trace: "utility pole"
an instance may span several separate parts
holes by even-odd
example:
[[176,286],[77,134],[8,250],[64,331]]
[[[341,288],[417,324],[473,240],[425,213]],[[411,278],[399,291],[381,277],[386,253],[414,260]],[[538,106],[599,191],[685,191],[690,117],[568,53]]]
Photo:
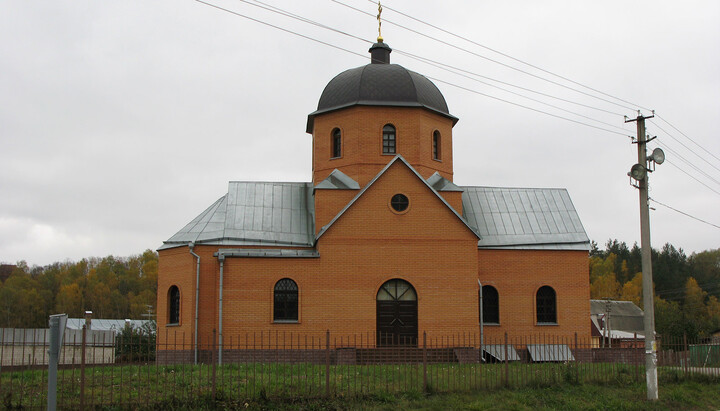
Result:
[[644,311],[645,355],[647,394],[647,400],[658,400],[657,359],[656,345],[654,333],[655,326],[654,315],[654,297],[653,292],[649,214],[648,197],[648,174],[652,171],[648,167],[650,161],[660,164],[664,161],[664,154],[657,148],[649,160],[646,151],[646,143],[651,140],[646,139],[645,119],[654,117],[654,115],[647,117],[638,114],[638,118],[626,122],[637,122],[638,163],[633,166],[629,175],[636,180],[639,191],[641,236],[642,276]]

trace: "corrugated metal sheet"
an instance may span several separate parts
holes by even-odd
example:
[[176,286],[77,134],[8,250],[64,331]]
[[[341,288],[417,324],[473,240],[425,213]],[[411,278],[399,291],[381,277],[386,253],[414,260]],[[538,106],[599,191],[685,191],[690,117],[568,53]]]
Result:
[[568,194],[565,189],[500,188],[492,187],[463,187],[463,216],[471,226],[475,227],[482,238],[478,243],[478,248],[511,249],[589,250],[590,241]]
[[314,208],[311,183],[237,182],[230,182],[228,192],[164,243],[159,249],[183,246],[189,243],[220,245],[273,245],[312,246],[314,241]]
[[[505,361],[505,344],[493,344],[491,345],[483,345],[483,351],[498,361]],[[507,347],[508,361],[519,361],[520,357],[516,350],[515,350],[514,346],[508,344]]]
[[[128,325],[133,328],[141,328],[154,326],[154,320],[133,320],[111,319],[91,319],[91,330],[106,331],[108,330],[113,331],[120,331]],[[81,330],[85,322],[85,318],[67,318],[66,329]]]
[[574,357],[569,347],[563,344],[536,344],[532,345],[528,344],[527,348],[530,354],[532,361],[537,362],[558,362],[575,361]]
[[[24,329],[0,328],[0,343],[3,345],[49,345],[50,337],[50,333],[49,329]],[[108,330],[90,330],[86,335],[86,340],[88,345],[97,346],[114,346],[116,332]],[[65,328],[63,342],[64,345],[78,345],[82,343],[82,330]]]

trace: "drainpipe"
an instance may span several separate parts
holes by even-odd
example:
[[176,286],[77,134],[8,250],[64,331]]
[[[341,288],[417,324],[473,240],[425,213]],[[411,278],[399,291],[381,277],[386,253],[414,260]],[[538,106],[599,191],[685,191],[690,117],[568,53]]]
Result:
[[223,304],[223,284],[224,264],[225,256],[222,254],[218,254],[218,259],[220,263],[219,293],[219,309],[218,313],[219,317],[218,348],[218,365],[222,365],[223,327],[223,318],[222,314]]
[[198,362],[198,330],[199,312],[199,308],[200,268],[200,256],[193,252],[195,243],[191,241],[188,245],[190,254],[194,256],[197,260],[196,271],[196,281],[195,304],[195,310],[194,333],[194,362],[197,366]]
[[480,308],[479,312],[480,314],[479,318],[480,322],[480,350],[481,362],[483,357],[484,333],[484,329],[483,306],[483,299],[482,284],[478,278],[479,294],[479,306]]

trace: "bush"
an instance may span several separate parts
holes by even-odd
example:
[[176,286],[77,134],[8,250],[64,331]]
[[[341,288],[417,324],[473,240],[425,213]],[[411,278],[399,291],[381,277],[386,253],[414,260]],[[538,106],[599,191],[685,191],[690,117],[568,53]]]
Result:
[[141,327],[134,328],[130,326],[126,326],[116,337],[116,362],[134,362],[138,361],[147,362],[154,361],[156,353],[156,327],[154,322],[149,322]]

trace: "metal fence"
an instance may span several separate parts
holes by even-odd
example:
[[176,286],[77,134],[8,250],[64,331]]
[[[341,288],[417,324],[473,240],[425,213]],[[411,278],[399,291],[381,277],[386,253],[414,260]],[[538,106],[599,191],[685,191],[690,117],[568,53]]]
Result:
[[[477,335],[421,336],[402,345],[384,346],[377,344],[385,340],[372,333],[352,335],[334,335],[329,332],[313,335],[271,332],[226,337],[221,349],[216,336],[198,342],[197,356],[191,335],[166,335],[163,344],[156,344],[154,335],[131,333],[118,335],[114,343],[114,361],[97,360],[97,351],[87,349],[97,342],[87,335],[85,346],[78,340],[65,341],[66,350],[61,353],[57,399],[59,408],[92,408],[112,406],[132,408],[162,408],[172,405],[231,400],[241,403],[269,397],[292,398],[381,395],[408,392],[456,392],[486,389],[547,386],[558,384],[628,384],[645,381],[643,340],[635,339],[603,343],[597,339],[546,335],[511,338],[507,336],[479,339]],[[662,338],[658,347],[659,377],[675,380],[699,376],[720,379],[720,341],[672,341]],[[45,408],[47,399],[47,366],[39,363],[11,363],[0,368],[0,397],[6,407]],[[2,352],[17,352],[18,346],[3,339]],[[76,349],[83,353],[70,361],[65,357]]]

